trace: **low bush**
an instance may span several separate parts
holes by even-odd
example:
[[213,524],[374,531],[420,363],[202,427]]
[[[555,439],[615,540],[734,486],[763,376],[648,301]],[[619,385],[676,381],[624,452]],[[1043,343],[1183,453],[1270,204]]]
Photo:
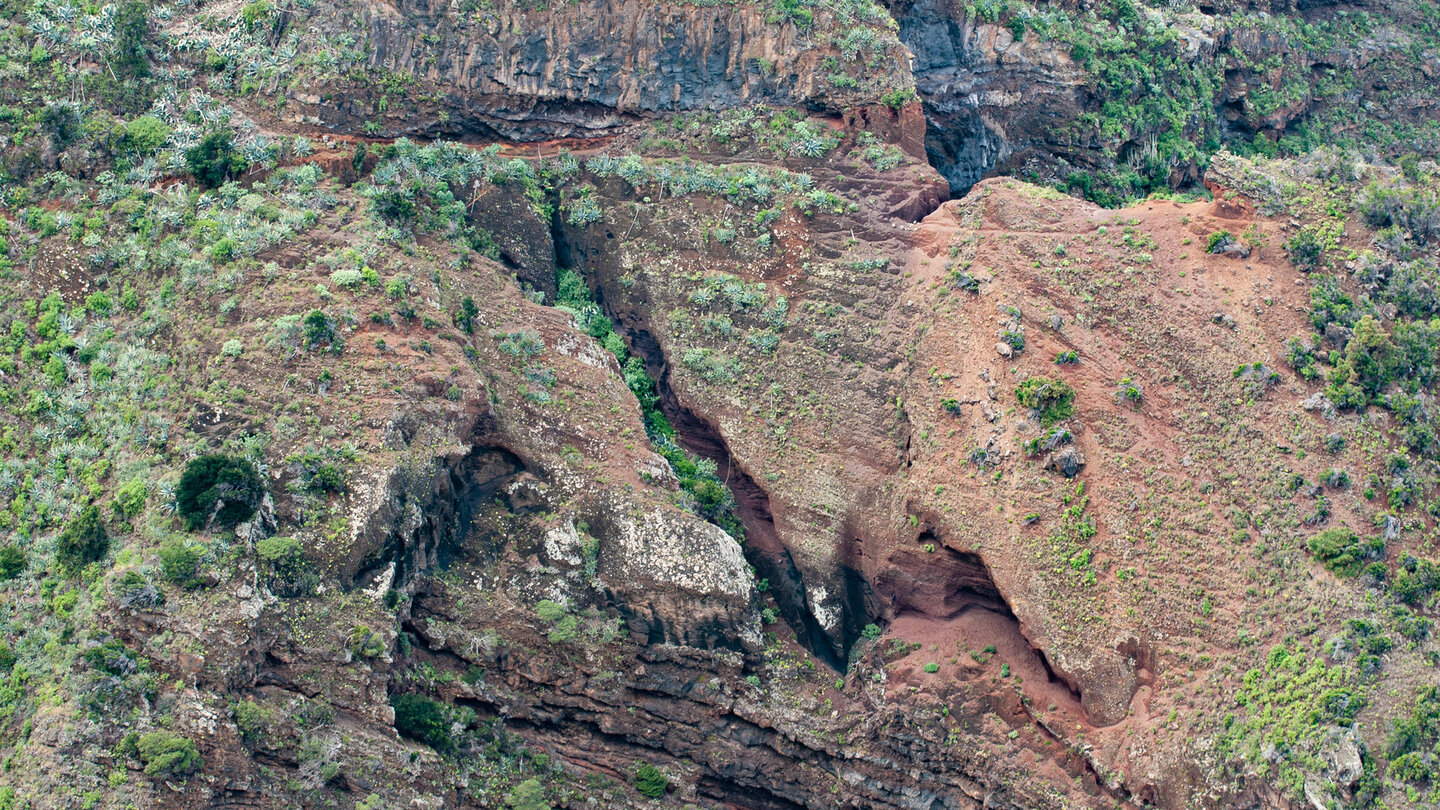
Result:
[[1383,554],[1384,544],[1383,538],[1363,539],[1347,527],[1339,526],[1324,530],[1309,538],[1307,545],[1312,555],[1334,573],[1344,576],[1354,576],[1359,573],[1366,561]]
[[659,798],[664,795],[669,785],[668,776],[657,767],[649,763],[639,763],[635,773],[633,783],[637,791],[650,798]]
[[1048,427],[1057,422],[1073,415],[1075,392],[1070,385],[1060,380],[1041,376],[1031,378],[1021,383],[1015,390],[1015,394],[1020,404],[1038,414],[1043,426]]
[[219,130],[205,135],[197,144],[185,152],[186,170],[207,188],[217,188],[229,179],[242,173],[248,168],[248,162],[235,147],[233,131]]
[[155,731],[139,737],[135,744],[135,749],[147,775],[159,779],[185,779],[199,769],[202,763],[201,755],[194,742],[184,737],[165,731]]
[[180,538],[176,537],[168,540],[160,546],[159,553],[162,572],[167,580],[185,589],[193,589],[203,584],[203,580],[198,574],[199,564],[203,556],[203,548],[190,545]]
[[26,556],[24,551],[15,545],[7,545],[0,548],[0,580],[7,580],[14,579],[24,570],[26,563]]

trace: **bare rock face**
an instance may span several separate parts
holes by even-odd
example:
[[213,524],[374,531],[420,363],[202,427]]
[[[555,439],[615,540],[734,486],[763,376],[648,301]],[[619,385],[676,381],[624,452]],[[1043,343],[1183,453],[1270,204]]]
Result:
[[864,25],[879,41],[865,50],[874,65],[839,68],[857,75],[855,84],[832,83],[836,50],[828,45],[830,11],[816,9],[814,29],[776,21],[763,5],[713,6],[639,2],[635,0],[594,0],[542,10],[505,0],[468,13],[442,0],[408,0],[394,4],[362,1],[323,12],[307,20],[306,47],[326,47],[314,34],[355,34],[352,24],[358,16],[368,71],[405,77],[435,91],[433,98],[410,109],[375,107],[375,96],[332,76],[295,94],[297,117],[341,129],[357,129],[366,121],[380,119],[385,135],[459,133],[524,140],[591,137],[611,134],[625,123],[662,113],[733,108],[756,103],[809,107],[834,112],[875,102],[886,91],[910,86],[902,48],[880,19],[850,20],[845,31]]
[[1047,456],[1044,465],[1046,469],[1050,469],[1061,474],[1068,479],[1074,478],[1084,468],[1085,460],[1079,451],[1072,447],[1066,447]]
[[918,93],[922,96],[928,126],[926,144],[932,166],[946,178],[955,194],[961,194],[1000,166],[1022,164],[1030,151],[1073,155],[1081,145],[1062,142],[1055,133],[1085,110],[1084,73],[1056,43],[1042,43],[1032,39],[1017,41],[1007,27],[967,17],[962,5],[945,0],[908,0],[890,5],[899,26],[900,38],[915,56],[912,63]]

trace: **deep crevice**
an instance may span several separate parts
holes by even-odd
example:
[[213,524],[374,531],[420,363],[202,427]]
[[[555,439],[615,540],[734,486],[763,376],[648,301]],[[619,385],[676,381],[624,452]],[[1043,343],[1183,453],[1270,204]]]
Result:
[[952,199],[962,197],[977,182],[995,170],[1005,148],[1004,139],[989,128],[980,112],[972,86],[977,79],[970,69],[976,60],[967,37],[967,20],[944,0],[891,0],[886,4],[899,27],[898,37],[914,56],[913,73],[926,121],[925,150],[931,166],[944,177],[950,186]]
[[605,304],[603,295],[597,291],[597,300],[627,340],[632,353],[641,358],[656,385],[662,411],[676,431],[678,442],[689,452],[717,463],[718,476],[729,487],[735,500],[737,514],[746,531],[745,556],[759,576],[767,580],[781,616],[795,633],[800,643],[837,671],[843,671],[851,638],[841,650],[836,650],[809,607],[802,573],[775,531],[768,495],[732,457],[724,440],[716,427],[681,404],[669,382],[669,367],[662,348],[650,332],[626,321]]

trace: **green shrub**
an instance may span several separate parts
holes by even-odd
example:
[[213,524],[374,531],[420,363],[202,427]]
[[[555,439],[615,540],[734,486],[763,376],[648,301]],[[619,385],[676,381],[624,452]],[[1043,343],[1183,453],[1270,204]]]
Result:
[[1431,594],[1440,589],[1440,564],[1405,553],[1400,559],[1400,563],[1389,584],[1389,590],[1395,598],[1407,604],[1416,605],[1423,603]]
[[551,600],[540,600],[536,605],[535,609],[537,614],[542,620],[553,623],[566,615],[566,610],[564,606]]
[[643,795],[652,798],[659,798],[664,795],[669,785],[668,776],[657,767],[649,763],[640,763],[636,770],[633,781],[634,788]]
[[274,6],[267,0],[253,0],[242,7],[242,18],[247,28],[254,28],[264,21],[269,19],[275,11]]
[[513,810],[551,810],[551,806],[546,800],[545,791],[541,782],[533,777],[523,781],[516,785],[506,796],[506,805]]
[[1391,762],[1386,775],[1397,780],[1411,782],[1421,782],[1428,781],[1431,777],[1431,772],[1422,754],[1416,750],[1402,755]]
[[912,89],[896,89],[881,95],[880,102],[898,111],[916,98],[916,92]]
[[933,674],[939,671],[939,667],[938,663],[932,662],[928,662],[923,667],[924,672]]
[[149,34],[149,4],[140,0],[129,0],[120,6],[115,15],[111,28],[112,63],[122,76],[144,77],[149,75],[147,38]]
[[198,457],[189,462],[176,489],[176,509],[191,530],[199,530],[214,525],[228,528],[249,519],[257,511],[263,492],[263,483],[252,464],[245,459],[221,454],[212,454]]
[[1307,546],[1314,557],[1334,573],[1345,576],[1354,576],[1359,573],[1365,561],[1376,556],[1383,551],[1383,539],[1364,540],[1348,527],[1339,526],[1324,530],[1312,536],[1307,542]]
[[203,556],[203,548],[190,545],[180,538],[171,538],[161,545],[159,551],[162,573],[168,581],[186,589],[193,589],[204,583],[198,574],[199,563]]
[[304,344],[307,349],[313,349],[324,343],[329,343],[333,348],[337,334],[335,325],[323,311],[316,309],[306,314],[303,320],[303,328]]
[[98,317],[104,317],[110,314],[114,305],[112,300],[108,295],[103,292],[98,291],[88,295],[85,299],[85,304],[87,309]]
[[171,134],[171,128],[159,119],[150,115],[144,115],[134,119],[126,124],[124,137],[126,149],[138,156],[148,156],[161,147]]
[[479,309],[472,296],[464,296],[454,318],[455,324],[467,334],[473,333],[474,319],[479,315]]
[[266,586],[276,595],[284,597],[295,597],[308,595],[314,592],[319,583],[319,578],[304,555],[299,541],[291,537],[273,537],[259,540],[256,544],[257,555],[266,570]]
[[194,742],[184,737],[165,731],[156,731],[140,736],[135,743],[135,748],[148,776],[163,779],[185,779],[199,769],[202,762],[200,754]]
[[1219,230],[1210,234],[1207,239],[1207,244],[1206,248],[1207,252],[1212,254],[1221,252],[1227,245],[1233,241],[1232,234],[1226,230]]
[[358,456],[353,452],[353,448],[334,449],[330,447],[320,448],[310,447],[303,452],[287,459],[297,469],[297,478],[292,486],[311,493],[344,493],[348,488],[348,482],[344,466],[346,462],[355,460]]
[[358,657],[375,658],[382,656],[386,650],[386,646],[382,637],[366,625],[358,624],[353,627],[348,636],[348,646],[353,655]]
[[252,701],[247,700],[237,703],[234,708],[235,722],[242,738],[248,741],[257,741],[272,719],[273,715],[270,709]]
[[232,177],[243,173],[249,164],[234,146],[234,133],[228,130],[218,130],[205,135],[197,144],[185,152],[186,170],[207,188],[217,188]]
[[401,735],[427,745],[441,752],[448,751],[452,744],[449,732],[450,724],[442,705],[425,696],[413,693],[406,693],[393,698],[392,703],[395,713],[395,728]]
[[0,580],[7,580],[14,579],[24,570],[26,563],[26,555],[24,551],[14,544],[0,547]]
[[1314,228],[1302,227],[1291,239],[1286,242],[1286,250],[1293,264],[1298,268],[1307,272],[1319,267],[1324,256],[1325,244]]
[[119,486],[115,492],[115,496],[112,502],[112,510],[117,518],[128,520],[133,519],[144,508],[148,495],[148,484],[142,479],[135,479]]
[[109,539],[98,507],[91,505],[84,508],[78,516],[68,524],[57,540],[57,557],[64,566],[73,569],[77,569],[102,558],[108,549]]
[[1143,390],[1134,382],[1132,378],[1127,376],[1118,381],[1115,397],[1117,402],[1128,403],[1138,410],[1142,404],[1144,399]]
[[1422,752],[1440,742],[1440,687],[1430,685],[1421,688],[1410,714],[1396,719],[1387,742],[1387,755],[1395,761],[1412,752]]
[[1060,380],[1041,376],[1031,378],[1021,383],[1015,390],[1016,398],[1022,406],[1038,413],[1043,426],[1048,427],[1058,421],[1068,418],[1073,415],[1075,392],[1070,385]]

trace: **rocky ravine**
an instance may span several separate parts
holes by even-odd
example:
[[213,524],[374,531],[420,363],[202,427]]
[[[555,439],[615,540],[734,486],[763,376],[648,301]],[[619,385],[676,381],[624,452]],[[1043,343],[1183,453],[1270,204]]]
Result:
[[[18,343],[7,366],[6,545],[23,549],[22,572],[7,581],[7,806],[633,807],[1264,807],[1373,801],[1377,761],[1416,687],[1433,681],[1429,635],[1388,653],[1383,675],[1350,665],[1356,618],[1385,629],[1399,616],[1372,586],[1337,578],[1306,551],[1319,525],[1384,526],[1395,552],[1426,554],[1424,517],[1387,518],[1333,472],[1397,471],[1384,418],[1337,410],[1299,370],[1291,338],[1311,339],[1312,287],[1280,246],[1318,227],[1336,256],[1376,245],[1376,229],[1353,206],[1361,177],[1389,181],[1393,172],[1329,158],[1267,164],[1221,155],[1204,175],[1214,199],[1105,209],[992,172],[1030,162],[1113,165],[1127,154],[1060,126],[1097,108],[1075,60],[1047,40],[937,4],[817,7],[808,25],[768,8],[597,2],[549,9],[464,3],[343,4],[316,10],[221,8],[156,24],[197,85],[157,97],[155,119],[169,129],[148,164],[99,176],[138,136],[116,135],[106,148],[47,129],[42,153],[20,137],[5,148],[74,175],[35,175],[14,228],[21,288],[3,323]],[[265,477],[253,514],[232,528],[186,526],[173,507],[184,469],[209,451],[243,459]],[[184,154],[217,121],[257,158],[231,182],[202,192]],[[105,504],[100,552],[75,564],[67,544],[90,502]],[[295,61],[295,75],[242,68],[258,52]],[[1389,807],[1424,805],[1397,782],[1384,796]]]

